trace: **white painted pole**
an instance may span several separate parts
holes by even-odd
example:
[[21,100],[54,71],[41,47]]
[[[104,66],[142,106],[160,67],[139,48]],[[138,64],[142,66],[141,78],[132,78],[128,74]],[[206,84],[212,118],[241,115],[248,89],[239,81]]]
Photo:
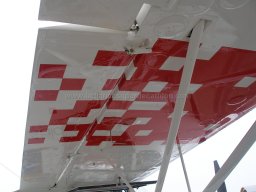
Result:
[[191,187],[189,181],[188,174],[187,173],[185,164],[181,148],[180,144],[178,142],[177,146],[178,144],[178,149],[181,162],[185,178],[188,190],[188,192],[192,192]]
[[254,143],[256,140],[256,120],[250,129],[246,134],[238,145],[226,161],[221,168],[216,174],[207,186],[203,191],[204,192],[213,192],[217,190],[225,180],[238,164],[240,161],[245,155]]
[[163,157],[163,159],[160,170],[156,187],[155,192],[161,192],[171,157],[172,152],[176,139],[183,112],[184,107],[186,100],[187,95],[196,60],[198,54],[202,36],[204,31],[205,22],[204,20],[200,20],[198,24],[194,27],[189,43],[187,54],[180,85],[178,93],[176,100],[173,116],[168,136],[167,143]]
[[[81,148],[85,143],[87,138],[87,135],[91,129],[94,124],[95,123],[92,123],[85,134],[85,135],[81,141],[78,144],[75,148],[73,153],[67,161],[66,165],[65,166],[57,178],[56,182],[54,184],[50,189],[52,189],[56,187],[60,182],[63,178],[66,173],[70,167],[74,159],[78,154]],[[121,78],[119,78],[119,79],[115,86],[111,91],[108,98],[103,106],[100,110],[98,114],[98,118],[101,119],[105,111],[107,106],[106,104],[116,93],[121,82]],[[128,72],[129,71],[132,64],[131,62],[125,69],[123,73],[124,74]],[[96,119],[95,120],[96,122]]]

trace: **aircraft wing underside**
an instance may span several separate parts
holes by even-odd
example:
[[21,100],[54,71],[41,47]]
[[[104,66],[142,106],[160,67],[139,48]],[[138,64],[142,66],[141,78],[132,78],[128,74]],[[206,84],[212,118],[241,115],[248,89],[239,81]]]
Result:
[[[177,95],[186,58],[189,41],[189,33],[200,19],[207,19],[208,24],[198,54],[177,138],[184,153],[201,143],[254,108],[256,103],[256,27],[252,25],[249,31],[245,26],[244,19],[247,23],[253,23],[256,16],[256,2],[252,1],[242,7],[230,10],[220,3],[207,1],[202,5],[196,5],[190,10],[190,5],[181,0],[173,12],[165,8],[166,1],[157,1],[121,0],[87,0],[42,0],[39,19],[58,21],[72,24],[59,27],[39,28],[31,86],[22,171],[21,191],[31,192],[62,191],[68,191],[80,186],[104,185],[117,183],[121,176],[131,183],[139,181],[160,168],[176,100],[184,95]],[[144,2],[152,5],[134,35],[129,37],[129,33]],[[175,145],[172,160],[178,156],[178,151]],[[89,27],[84,25],[109,28],[109,30]]]

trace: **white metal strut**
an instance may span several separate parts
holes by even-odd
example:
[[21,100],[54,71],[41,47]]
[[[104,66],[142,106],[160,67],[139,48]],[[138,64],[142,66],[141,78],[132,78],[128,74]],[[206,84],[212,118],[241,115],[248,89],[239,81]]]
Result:
[[217,190],[229,175],[238,164],[240,161],[245,155],[254,143],[256,140],[256,120],[254,123],[246,134],[241,141],[234,150],[226,161],[221,168],[216,174],[207,186],[203,191],[204,192],[213,192]]
[[200,20],[199,22],[194,28],[191,35],[190,39],[184,67],[176,101],[170,128],[168,136],[167,143],[163,157],[163,159],[160,170],[156,187],[155,192],[161,192],[169,164],[172,153],[173,148],[175,143],[178,131],[182,116],[184,107],[186,100],[187,95],[196,60],[198,54],[202,36],[204,31],[205,26],[205,22],[204,20]]
[[[63,178],[66,173],[71,166],[72,163],[76,157],[78,155],[81,148],[85,143],[87,138],[87,134],[88,134],[90,129],[91,129],[93,125],[94,127],[94,123],[92,123],[89,128],[87,132],[85,134],[83,138],[78,144],[75,148],[73,153],[67,160],[67,162],[64,168],[61,172],[57,178],[56,182],[54,184],[50,189],[50,190],[56,187],[60,182]],[[108,98],[103,106],[100,110],[98,114],[98,119],[101,119],[103,114],[106,109],[107,105],[106,105],[112,97],[113,96],[115,95],[119,86],[121,82],[121,78],[119,78],[119,79],[115,86],[110,93]],[[131,62],[125,69],[123,73],[123,74],[128,73],[126,72],[130,70]],[[125,182],[126,183],[128,188],[133,192],[132,187],[129,183]]]
[[187,173],[185,164],[181,148],[179,141],[178,142],[177,144],[178,148],[179,154],[182,166],[185,178],[188,190],[188,192],[192,192],[191,187],[189,181],[188,174]]
[[[50,189],[50,190],[56,187],[60,182],[63,178],[66,173],[70,167],[74,159],[78,154],[81,148],[86,141],[87,134],[94,124],[95,123],[92,123],[82,140],[80,141],[76,147],[75,146],[74,152],[67,160],[67,162],[65,166],[57,178],[56,182],[54,184]],[[140,26],[143,22],[145,19],[151,8],[151,5],[149,4],[144,3],[136,18],[136,24],[137,24],[139,28]],[[106,105],[114,94],[116,94],[116,92],[121,81],[121,78],[120,78],[113,89],[112,90],[108,98],[105,102],[105,103],[99,112],[99,113],[98,117],[101,118],[103,114],[106,109]],[[135,192],[134,191],[132,187],[127,180],[123,177],[122,178],[131,192]],[[127,74],[125,73],[130,70],[131,64],[131,62],[125,69],[123,73],[123,74]],[[131,35],[131,31],[127,33],[128,37],[128,38],[132,38],[128,36]],[[131,36],[135,36],[137,34],[135,33]]]

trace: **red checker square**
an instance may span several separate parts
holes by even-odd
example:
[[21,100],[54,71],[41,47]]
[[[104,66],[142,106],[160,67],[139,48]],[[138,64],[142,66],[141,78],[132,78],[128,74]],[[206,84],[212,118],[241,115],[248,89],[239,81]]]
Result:
[[149,82],[145,82],[134,80],[125,80],[121,82],[119,88],[120,91],[142,91],[147,84]]
[[28,140],[28,144],[43,144],[45,140],[45,138],[31,138]]
[[86,134],[91,125],[89,124],[83,124],[79,125],[68,125],[66,126],[64,131],[67,132],[73,131],[77,131],[77,135],[76,136],[68,137],[64,137],[60,138],[60,142],[72,142],[81,141]]
[[118,79],[108,79],[104,85],[102,90],[110,90],[114,89],[114,88],[118,81]]
[[83,86],[85,82],[85,79],[63,79],[61,85],[60,90],[82,90]]
[[158,39],[154,46],[153,45],[152,51],[155,52],[162,52],[168,54],[168,56],[185,57],[186,57],[187,50],[188,46],[188,42],[184,41],[175,40],[167,39]]
[[47,132],[48,128],[48,126],[46,125],[41,125],[37,126],[30,126],[30,133],[35,132]]
[[159,53],[152,53],[148,54],[140,54],[135,57],[134,61],[134,65],[137,67],[149,68],[154,69],[159,69],[168,58],[168,55]]
[[41,64],[39,70],[38,78],[63,78],[66,68],[66,65],[61,64],[63,65],[58,64],[60,65],[52,64]]
[[102,66],[126,66],[132,61],[133,57],[134,56],[128,55],[126,52],[122,51],[109,51],[100,50],[97,54],[95,59],[93,65]]
[[128,109],[129,107],[133,102],[131,101],[115,101],[111,100],[111,101],[108,105],[108,109]]
[[37,101],[56,101],[58,94],[58,90],[36,90],[35,95],[35,96],[34,100]]

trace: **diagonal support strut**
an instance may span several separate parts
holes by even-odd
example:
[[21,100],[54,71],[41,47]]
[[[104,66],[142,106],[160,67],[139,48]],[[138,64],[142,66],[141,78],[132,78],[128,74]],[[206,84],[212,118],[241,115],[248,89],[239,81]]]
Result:
[[185,163],[182,152],[180,144],[178,140],[177,139],[178,143],[177,144],[180,158],[184,174],[188,190],[188,192],[192,192],[191,187],[189,181],[188,175],[186,169]]
[[207,186],[203,191],[204,192],[213,192],[217,190],[222,184],[225,180],[238,164],[240,161],[245,155],[254,143],[256,140],[256,120],[254,123],[246,134],[241,141],[234,150],[226,161],[221,168],[216,174]]
[[200,20],[198,24],[193,28],[192,34],[190,38],[186,59],[182,75],[180,86],[179,88],[172,119],[171,125],[168,136],[167,143],[163,157],[163,159],[160,170],[156,187],[155,192],[161,192],[169,164],[176,139],[179,128],[187,95],[195,64],[197,56],[199,51],[199,47],[201,42],[202,37],[205,27],[205,22],[204,20]]

